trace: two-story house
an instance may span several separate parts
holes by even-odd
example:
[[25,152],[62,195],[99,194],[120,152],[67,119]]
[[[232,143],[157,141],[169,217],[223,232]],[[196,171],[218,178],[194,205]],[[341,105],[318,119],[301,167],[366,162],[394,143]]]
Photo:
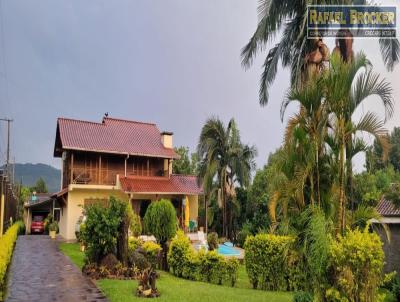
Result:
[[198,198],[202,191],[198,184],[195,176],[183,175],[176,175],[172,173],[172,160],[179,158],[173,148],[173,134],[169,132],[160,132],[155,124],[104,117],[101,122],[93,122],[63,118],[58,118],[57,125],[54,152],[54,156],[61,159],[62,175],[60,192],[56,193],[53,197],[60,210],[59,217],[60,234],[66,239],[75,239],[75,225],[83,212],[84,206],[96,202],[105,202],[112,196],[131,202],[133,210],[143,218],[149,203],[164,198],[170,199],[176,208],[178,218],[182,224],[184,215],[183,200],[189,200],[190,220],[198,221]]

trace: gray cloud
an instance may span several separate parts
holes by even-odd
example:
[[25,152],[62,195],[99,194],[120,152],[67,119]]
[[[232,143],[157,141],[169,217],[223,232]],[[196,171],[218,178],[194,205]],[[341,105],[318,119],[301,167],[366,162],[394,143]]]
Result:
[[[0,62],[0,114],[14,117],[12,151],[18,162],[43,162],[58,166],[60,162],[52,157],[57,116],[61,116],[98,121],[107,110],[113,117],[156,122],[161,129],[175,131],[175,145],[187,145],[194,151],[202,125],[208,116],[217,115],[227,122],[233,116],[237,121],[244,141],[257,146],[259,153],[257,161],[259,166],[265,163],[269,152],[273,151],[281,144],[284,126],[279,117],[280,103],[289,83],[288,70],[280,71],[270,92],[272,102],[263,109],[258,104],[258,90],[259,76],[264,55],[259,56],[250,70],[244,71],[240,64],[240,51],[255,29],[257,21],[257,1],[226,0],[222,1],[163,1],[159,0],[145,1],[52,1],[4,0],[2,7],[4,30],[5,54],[7,73],[7,97],[4,91],[5,86],[4,67]],[[395,85],[399,75],[399,67],[391,74],[387,74],[382,65],[377,44],[357,41],[355,45],[356,50],[364,49],[374,64]],[[396,116],[388,124],[389,128],[400,123],[399,104],[396,104]],[[1,125],[0,152],[4,152],[4,125]],[[400,92],[400,87],[395,87],[396,97]],[[374,107],[376,103],[372,100],[369,106]]]

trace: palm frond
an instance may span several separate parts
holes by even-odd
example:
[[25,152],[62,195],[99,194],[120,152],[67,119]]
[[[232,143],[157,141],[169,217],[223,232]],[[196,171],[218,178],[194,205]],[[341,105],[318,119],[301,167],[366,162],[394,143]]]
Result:
[[394,109],[394,103],[392,94],[393,90],[389,82],[379,78],[379,74],[375,73],[371,70],[368,70],[358,76],[353,87],[351,94],[351,103],[356,107],[364,100],[368,97],[372,95],[377,95],[381,100],[383,104],[385,111],[385,117],[386,119],[391,117],[393,113]]
[[398,40],[399,39],[390,39],[380,38],[379,41],[381,54],[384,61],[386,67],[388,71],[393,71],[395,65],[399,62],[400,50],[400,44]]

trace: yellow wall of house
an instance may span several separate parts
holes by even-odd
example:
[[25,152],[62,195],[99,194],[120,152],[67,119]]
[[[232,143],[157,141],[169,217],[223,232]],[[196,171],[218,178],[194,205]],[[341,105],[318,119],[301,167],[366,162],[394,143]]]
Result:
[[67,206],[65,206],[61,208],[59,226],[59,234],[65,238],[66,239],[67,239],[66,235],[67,231],[68,219],[68,215]]
[[[68,191],[67,202],[67,206],[62,209],[59,226],[60,228],[60,235],[67,240],[72,240],[76,239],[75,232],[76,223],[81,216],[85,199],[107,199],[111,196],[127,201],[131,199],[146,200],[150,200],[154,201],[163,198],[169,199],[177,197],[172,195],[137,194],[130,195],[117,189],[109,189],[111,188],[103,189],[92,189],[94,188],[86,189],[78,187]],[[189,196],[188,195],[190,207],[190,220],[198,220],[198,195],[193,195]]]
[[67,207],[63,209],[63,213],[62,218],[60,221],[60,233],[65,239],[69,240],[76,239],[75,232],[75,227],[78,220],[81,215],[82,217],[82,212],[85,199],[107,199],[111,196],[115,197],[122,200],[129,201],[129,196],[121,191],[119,190],[112,190],[94,189],[90,190],[80,189],[75,189],[68,192]]

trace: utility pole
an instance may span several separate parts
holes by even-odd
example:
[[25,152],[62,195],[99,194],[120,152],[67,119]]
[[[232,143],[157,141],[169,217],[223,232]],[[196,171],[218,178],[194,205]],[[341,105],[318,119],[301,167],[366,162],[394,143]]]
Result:
[[6,166],[6,171],[9,175],[10,170],[9,172],[10,154],[10,125],[12,121],[13,123],[13,119],[4,118],[0,118],[0,121],[4,121],[7,122],[7,149]]

